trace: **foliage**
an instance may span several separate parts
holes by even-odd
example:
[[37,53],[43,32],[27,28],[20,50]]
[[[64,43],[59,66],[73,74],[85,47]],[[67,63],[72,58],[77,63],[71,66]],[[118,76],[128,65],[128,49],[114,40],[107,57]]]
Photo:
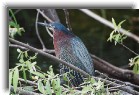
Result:
[[[36,65],[37,63],[38,62],[34,61],[37,57],[37,54],[36,54],[33,56],[29,56],[28,51],[22,51],[19,49],[17,49],[17,51],[19,54],[17,58],[19,61],[20,62],[16,64],[18,65],[16,66],[12,69],[9,70],[9,77],[10,87],[12,84],[14,88],[14,92],[15,94],[19,84],[21,86],[24,84],[19,83],[19,73],[21,72],[23,73],[23,77],[26,82],[27,80],[27,72],[31,73],[30,74],[30,80],[35,80],[37,84],[37,87],[38,91],[44,95],[49,94],[47,95],[52,95],[54,92],[57,95],[105,95],[109,93],[109,95],[114,95],[112,94],[111,94],[104,84],[104,82],[99,80],[97,81],[92,78],[86,78],[84,79],[84,83],[82,83],[79,87],[71,88],[69,84],[65,84],[61,85],[60,80],[61,76],[64,76],[64,80],[67,81],[71,81],[67,79],[67,73],[63,74],[64,75],[54,74],[52,66],[50,66],[48,71],[47,72],[47,73],[42,72],[38,66]],[[26,90],[34,91],[33,87],[31,86],[24,86],[23,89]],[[77,90],[80,89],[81,89],[82,87],[82,90]]]
[[112,42],[114,39],[115,45],[118,43],[123,43],[123,40],[127,38],[127,36],[125,36],[125,35],[120,33],[119,30],[121,29],[121,25],[126,21],[124,20],[122,21],[117,25],[114,19],[112,17],[112,22],[114,26],[115,29],[111,32],[109,37],[107,41],[108,41]]
[[16,66],[12,69],[9,70],[9,74],[10,72],[9,77],[9,81],[10,85],[13,84],[14,90],[15,93],[18,85],[19,73],[20,72],[24,73],[23,74],[23,78],[26,80],[27,80],[26,73],[27,71],[34,74],[35,76],[35,74],[39,76],[40,77],[44,77],[44,76],[40,74],[40,73],[36,71],[36,66],[35,68],[36,64],[36,63],[37,62],[32,60],[36,59],[37,54],[35,54],[35,55],[31,57],[32,56],[28,56],[28,51],[26,51],[24,52],[19,49],[17,49],[17,51],[19,54],[17,58],[19,61],[19,63],[15,64],[18,66]]
[[17,34],[21,36],[21,33],[22,31],[25,32],[24,28],[20,27],[19,24],[18,24],[13,12],[10,8],[9,10],[9,14],[11,14],[11,18],[13,18],[13,20],[10,20],[9,23],[9,36],[13,38],[15,38],[13,37]]
[[131,62],[129,63],[131,67],[132,65],[133,67],[133,72],[137,74],[139,74],[139,56],[137,56],[128,60]]
[[[119,33],[119,31],[123,22],[125,22],[125,20],[122,21],[117,25],[114,19],[112,17],[112,22],[114,26],[115,29],[111,32],[109,37],[107,41],[113,42],[111,41],[114,40],[116,46],[117,43],[119,43],[123,44],[123,40],[127,38],[128,37],[123,34]],[[139,56],[137,56],[134,58],[129,59],[130,63],[130,66],[133,66],[133,72],[137,74],[139,74]],[[126,48],[127,48],[127,47],[126,46]]]

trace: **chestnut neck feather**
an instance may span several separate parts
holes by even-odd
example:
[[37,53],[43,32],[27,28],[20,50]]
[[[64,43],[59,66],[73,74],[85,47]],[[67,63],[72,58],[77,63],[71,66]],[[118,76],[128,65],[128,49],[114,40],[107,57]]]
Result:
[[[76,36],[72,33],[67,33],[55,30],[54,34],[53,35],[54,37],[53,42],[55,51],[57,58],[59,55],[57,54],[60,54],[60,51],[62,47],[62,45],[67,45],[70,44],[70,40],[73,36],[74,37]],[[70,31],[69,30],[69,32],[70,32]],[[66,43],[67,44],[65,44],[65,43]]]

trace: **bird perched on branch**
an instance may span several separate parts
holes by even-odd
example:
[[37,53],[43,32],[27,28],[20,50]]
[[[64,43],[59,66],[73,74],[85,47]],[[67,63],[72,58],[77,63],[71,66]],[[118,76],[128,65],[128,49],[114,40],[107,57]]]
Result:
[[[75,35],[70,31],[63,25],[60,23],[49,23],[51,24],[43,23],[38,23],[45,26],[49,28],[53,33],[53,42],[56,56],[60,59],[61,59],[83,70],[87,73],[91,75],[92,77],[94,74],[94,68],[92,59],[85,46],[81,40],[80,38]],[[76,87],[80,85],[83,81],[84,76],[82,75],[78,72],[72,70],[68,67],[61,64],[60,65],[60,74],[62,74],[68,72],[71,74],[68,74],[68,79],[70,80],[71,84],[71,85]]]

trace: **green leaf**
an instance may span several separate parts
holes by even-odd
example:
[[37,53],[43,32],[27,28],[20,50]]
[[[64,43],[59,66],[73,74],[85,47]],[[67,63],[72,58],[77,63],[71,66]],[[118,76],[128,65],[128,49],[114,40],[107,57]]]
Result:
[[107,41],[110,41],[111,42],[113,38],[113,35],[115,31],[113,30],[110,35],[110,36]]
[[32,71],[31,73],[38,76],[42,78],[46,78],[45,77],[42,73],[38,72],[34,72]]
[[22,67],[23,73],[23,77],[26,82],[27,79],[25,69],[26,68]]
[[45,92],[44,93],[44,88],[43,84],[41,80],[39,80],[38,83],[38,90],[42,93],[44,94]]
[[91,90],[91,86],[84,86],[82,90],[82,94],[84,94]]
[[114,37],[115,41],[115,45],[116,45],[118,41],[119,43],[120,34],[115,35],[115,39]]
[[114,26],[114,28],[117,28],[116,22],[115,22],[114,18],[112,18],[112,22]]
[[49,80],[47,80],[46,85],[46,90],[47,94],[52,95],[50,84]]
[[9,24],[10,26],[15,27],[16,27],[16,23],[12,21],[10,21]]
[[14,92],[16,92],[17,88],[19,75],[19,71],[17,67],[14,68],[13,78],[13,82]]
[[17,52],[19,52],[20,54],[21,51],[18,47]]
[[121,21],[118,25],[118,29],[120,29],[122,24],[127,20],[125,20]]
[[133,72],[137,74],[139,74],[139,65],[137,64],[135,64],[133,68]]
[[17,58],[18,59],[19,59],[22,53],[23,52],[20,52]]
[[64,81],[68,81],[67,73],[64,73],[63,75],[63,79]]
[[92,83],[92,84],[96,82],[94,78],[91,78],[90,82]]
[[54,80],[51,80],[51,82],[53,89],[55,89],[56,83],[56,79],[52,79]]
[[9,76],[9,86],[11,86],[12,82],[12,77],[13,73],[14,72],[10,71]]
[[56,95],[61,95],[62,91],[62,89],[60,85],[60,78],[55,79],[57,80],[56,83],[55,87],[55,91]]
[[12,10],[10,8],[9,11],[11,14],[15,23],[17,24],[17,22],[14,14]]
[[[22,57],[19,61],[20,63],[24,63],[24,61]],[[22,55],[21,54],[21,56],[22,56]]]
[[33,60],[36,59],[36,56],[32,56],[34,57],[31,57],[29,58]]
[[25,56],[27,59],[28,55],[27,51],[25,51],[25,52]]

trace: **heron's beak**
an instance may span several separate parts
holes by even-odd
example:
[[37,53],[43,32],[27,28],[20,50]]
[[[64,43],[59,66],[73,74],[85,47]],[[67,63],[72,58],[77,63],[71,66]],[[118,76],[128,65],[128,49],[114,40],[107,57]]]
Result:
[[[38,22],[36,23],[46,27],[46,29],[48,33],[52,38],[53,36],[54,31],[55,32],[51,25],[47,23]],[[51,31],[49,31],[50,28]],[[52,33],[51,34],[51,32],[52,32]]]
[[43,26],[49,27],[50,25],[46,23],[38,22],[36,23],[39,24]]
[[52,31],[53,33],[54,31],[53,27],[49,24],[48,23],[36,22],[39,24],[46,27]]

